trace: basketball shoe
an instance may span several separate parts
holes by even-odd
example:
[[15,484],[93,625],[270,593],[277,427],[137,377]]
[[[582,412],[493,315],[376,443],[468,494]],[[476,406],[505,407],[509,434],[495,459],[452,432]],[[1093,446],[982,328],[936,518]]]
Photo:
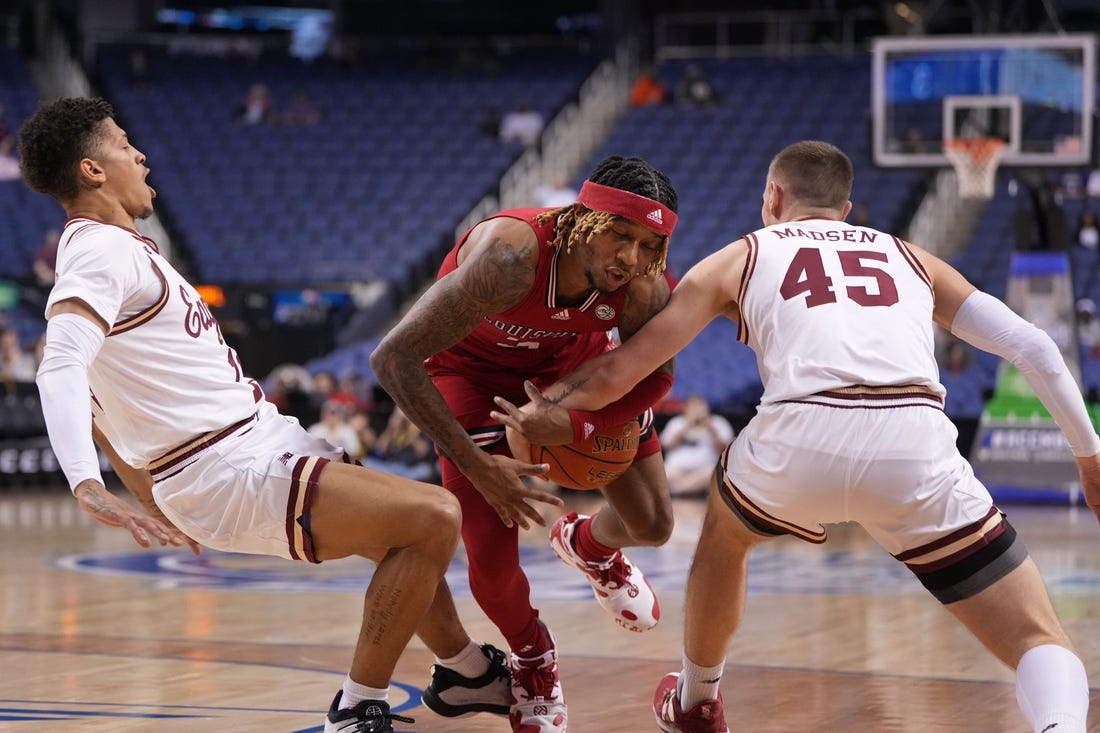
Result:
[[618,549],[610,558],[602,560],[589,560],[579,555],[574,546],[574,535],[579,522],[590,517],[571,512],[555,521],[550,533],[550,545],[562,561],[584,573],[593,589],[597,601],[613,618],[620,626],[632,631],[645,632],[656,626],[660,617],[659,604],[653,591],[643,574]]
[[336,693],[325,720],[324,733],[394,733],[392,722],[414,723],[413,719],[391,713],[389,703],[375,700],[364,700],[349,708],[339,709],[343,689]]
[[654,713],[658,727],[666,733],[730,733],[724,718],[723,705],[720,692],[717,699],[700,702],[688,711],[681,710],[677,689],[680,673],[669,673],[663,678],[656,689],[653,706]]
[[544,624],[551,643],[550,649],[539,656],[528,658],[511,653],[511,701],[510,722],[513,733],[567,733],[567,707],[564,702],[559,676],[556,643],[552,634]]
[[511,699],[511,677],[505,653],[490,644],[481,644],[481,651],[489,661],[489,669],[477,678],[467,678],[457,672],[439,664],[433,665],[431,669],[432,680],[422,695],[423,704],[437,714],[446,717],[465,717],[476,713],[485,712],[503,715],[509,714]]

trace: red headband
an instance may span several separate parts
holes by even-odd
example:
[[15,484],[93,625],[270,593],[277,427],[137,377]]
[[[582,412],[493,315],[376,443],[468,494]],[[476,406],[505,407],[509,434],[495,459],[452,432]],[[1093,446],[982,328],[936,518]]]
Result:
[[577,200],[590,209],[602,211],[624,217],[639,223],[656,232],[667,236],[671,235],[677,221],[677,214],[658,201],[623,190],[586,180],[581,187]]

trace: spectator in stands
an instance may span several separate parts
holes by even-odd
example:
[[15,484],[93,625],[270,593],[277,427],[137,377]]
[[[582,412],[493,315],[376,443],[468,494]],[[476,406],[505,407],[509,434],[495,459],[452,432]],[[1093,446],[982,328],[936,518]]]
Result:
[[356,457],[362,455],[363,451],[359,437],[356,431],[349,423],[351,412],[347,406],[341,403],[329,400],[321,406],[320,420],[309,426],[308,432],[312,435],[322,438],[332,445],[341,448],[351,456]]
[[360,461],[370,453],[377,441],[378,434],[373,425],[373,417],[371,413],[363,411],[354,411],[348,420],[348,424],[355,432],[358,438],[361,450],[360,454],[353,457]]
[[1100,167],[1091,171],[1088,176],[1085,188],[1088,197],[1096,199],[1100,199]]
[[1082,358],[1093,359],[1100,357],[1100,319],[1097,319],[1095,302],[1090,298],[1081,298],[1076,301],[1075,308],[1077,335]]
[[670,418],[660,436],[665,455],[665,468],[669,483],[670,493],[674,496],[704,497],[722,450],[734,439],[734,431],[730,423],[722,416],[711,412],[708,402],[700,395],[691,395],[684,401],[681,413]]
[[19,382],[34,382],[38,364],[33,354],[24,350],[21,345],[18,334],[13,328],[3,328],[0,332],[0,380]]
[[1098,223],[1096,213],[1091,209],[1085,208],[1080,215],[1076,235],[1076,243],[1081,246],[1086,248],[1096,250],[1100,245],[1100,226]]
[[501,120],[499,135],[502,142],[518,141],[529,147],[535,145],[538,141],[545,123],[542,114],[536,110],[526,101],[521,101],[516,104],[515,108],[504,114]]
[[6,111],[4,106],[0,103],[0,143],[8,141],[14,145],[15,136],[12,130],[9,126],[6,119]]
[[265,84],[256,83],[251,86],[243,99],[237,107],[237,118],[246,125],[256,125],[271,121],[275,115],[275,109],[273,100]]
[[0,182],[5,181],[13,181],[20,180],[21,174],[19,163],[14,154],[14,138],[11,136],[0,138]]
[[870,214],[869,207],[865,204],[860,204],[854,205],[848,220],[852,225],[862,227],[871,227]]
[[322,117],[318,106],[304,89],[298,89],[292,95],[281,115],[281,121],[285,124],[295,126],[312,126],[318,124]]
[[685,68],[683,74],[676,87],[676,101],[683,106],[711,107],[718,103],[719,97],[716,89],[705,75],[701,66],[697,64],[688,64]]
[[478,129],[481,136],[493,140],[500,140],[501,132],[502,117],[499,109],[491,106],[486,108],[478,125]]
[[60,231],[51,228],[45,232],[42,243],[35,253],[32,263],[32,269],[36,286],[48,292],[53,286],[56,276],[56,262],[57,248],[60,236]]
[[640,107],[664,104],[668,98],[667,90],[657,78],[651,68],[640,73],[631,89],[630,98],[630,104],[634,107]]
[[144,89],[147,84],[149,79],[148,66],[148,60],[144,49],[140,48],[134,48],[129,55],[129,62],[130,82],[133,89],[138,90]]
[[537,188],[535,193],[537,205],[541,207],[556,208],[569,205],[575,202],[578,193],[576,189],[568,185],[564,176],[557,176],[551,182]]
[[394,406],[386,426],[375,442],[373,448],[363,462],[366,466],[392,472],[422,481],[428,481],[438,474],[438,465],[435,459],[433,443],[405,414],[399,407]]

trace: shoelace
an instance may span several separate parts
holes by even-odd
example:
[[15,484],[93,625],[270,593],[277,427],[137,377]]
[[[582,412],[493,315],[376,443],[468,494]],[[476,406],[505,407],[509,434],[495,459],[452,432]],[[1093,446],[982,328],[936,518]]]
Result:
[[585,561],[590,573],[597,579],[601,585],[612,590],[620,588],[627,584],[631,569],[622,552],[616,552],[609,560],[602,562]]
[[520,678],[520,683],[529,700],[539,697],[547,700],[551,699],[553,690],[557,683],[557,664],[548,665],[532,668],[521,666],[516,670]]
[[[390,713],[384,715],[389,723],[395,721],[405,723],[415,723],[414,719],[396,714]],[[361,720],[353,731],[360,732],[369,732],[371,729],[367,726],[377,721],[367,720]]]
[[505,653],[501,650],[495,648],[490,650],[490,670],[495,671],[498,679],[509,679],[511,675],[511,671],[507,663]]

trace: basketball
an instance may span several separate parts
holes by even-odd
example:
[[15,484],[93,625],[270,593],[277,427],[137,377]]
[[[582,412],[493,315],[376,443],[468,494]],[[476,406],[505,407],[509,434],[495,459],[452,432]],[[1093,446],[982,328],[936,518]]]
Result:
[[533,463],[547,463],[550,467],[549,472],[541,477],[567,488],[588,490],[601,488],[621,476],[629,467],[633,461],[639,445],[639,423],[635,419],[621,425],[596,432],[583,441],[570,444],[547,446],[533,445],[521,434],[508,426],[506,430],[507,441],[515,458]]

